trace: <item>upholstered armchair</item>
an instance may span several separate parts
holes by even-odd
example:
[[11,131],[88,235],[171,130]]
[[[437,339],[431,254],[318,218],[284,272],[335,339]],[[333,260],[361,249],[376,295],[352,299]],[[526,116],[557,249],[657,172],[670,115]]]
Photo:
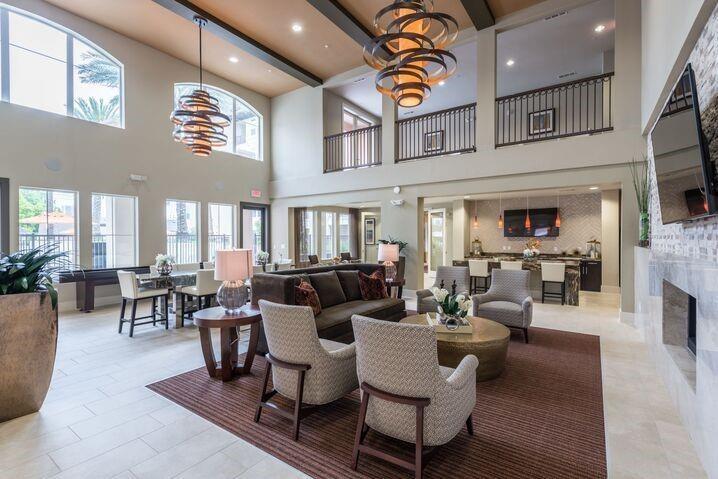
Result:
[[[438,266],[435,281],[433,287],[439,287],[443,281],[445,289],[451,292],[451,288],[454,281],[456,281],[456,293],[464,293],[468,298],[470,289],[470,276],[468,267],[443,266]],[[428,312],[436,312],[438,304],[435,300],[430,289],[417,290],[417,311],[419,315]]]
[[[312,412],[312,406],[327,404],[344,396],[358,387],[354,344],[345,344],[319,338],[312,309],[305,306],[293,306],[274,303],[261,299],[258,303],[261,311],[268,348],[265,358],[267,362],[260,399],[255,412],[255,422],[259,422],[262,408],[266,407],[294,420],[293,438],[298,441],[300,419]],[[293,411],[286,410],[268,401],[277,393],[295,401]],[[274,390],[266,392],[268,380],[271,373]]]
[[519,270],[493,269],[492,274],[491,285],[487,293],[472,296],[473,304],[473,315],[493,320],[511,328],[517,328],[523,330],[525,342],[529,343],[528,329],[532,321],[533,300],[529,289],[530,271]]
[[444,445],[452,439],[466,426],[469,434],[473,435],[472,414],[476,401],[476,371],[479,359],[472,355],[466,355],[456,369],[443,367],[438,364],[436,334],[433,327],[390,322],[354,315],[352,321],[355,336],[357,372],[361,386],[362,399],[355,440],[352,466],[356,471],[360,451],[367,454],[386,459],[386,451],[374,449],[363,441],[369,428],[398,440],[416,444],[414,463],[393,457],[392,462],[414,471],[417,477],[421,477],[423,447]]

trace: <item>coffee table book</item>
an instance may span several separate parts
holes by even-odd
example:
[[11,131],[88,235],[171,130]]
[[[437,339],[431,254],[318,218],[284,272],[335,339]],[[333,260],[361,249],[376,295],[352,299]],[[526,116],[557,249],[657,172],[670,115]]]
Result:
[[432,325],[437,333],[450,334],[473,334],[473,328],[472,323],[464,319],[461,319],[462,323],[457,329],[452,330],[448,329],[446,325],[441,323],[437,317],[435,313],[426,313],[427,324]]

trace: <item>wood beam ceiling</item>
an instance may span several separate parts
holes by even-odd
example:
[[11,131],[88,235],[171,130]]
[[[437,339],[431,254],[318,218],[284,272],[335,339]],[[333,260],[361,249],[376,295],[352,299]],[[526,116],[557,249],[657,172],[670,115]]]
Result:
[[491,10],[486,0],[460,0],[477,30],[481,30],[489,27],[495,25],[495,19]]
[[306,0],[328,19],[357,43],[363,46],[374,37],[373,33],[336,0]]
[[245,51],[275,68],[282,71],[312,87],[318,86],[324,83],[322,79],[250,37],[187,0],[152,0],[157,4],[177,14],[190,21],[196,16],[200,16],[208,21],[204,29]]

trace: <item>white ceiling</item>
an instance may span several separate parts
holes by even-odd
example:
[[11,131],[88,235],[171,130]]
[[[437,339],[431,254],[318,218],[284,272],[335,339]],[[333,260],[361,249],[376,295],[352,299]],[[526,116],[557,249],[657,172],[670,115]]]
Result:
[[[436,85],[432,88],[431,96],[420,106],[411,109],[399,108],[399,119],[408,118],[461,105],[477,101],[477,43],[472,39],[451,49],[452,53],[456,54],[458,64],[456,73],[442,86]],[[376,116],[381,117],[381,94],[375,89],[374,73],[357,77],[339,86],[330,88],[331,91],[363,108]]]
[[[603,53],[614,50],[614,37],[615,25],[613,0],[600,0],[569,11],[564,14],[551,19],[543,19],[514,29],[499,33],[497,37],[497,93],[499,97],[603,73]],[[593,29],[601,23],[606,29],[597,34]],[[560,79],[557,76],[574,71],[575,75]],[[505,64],[510,58],[516,63],[510,67]],[[606,67],[606,71],[613,71],[612,63]]]
[[488,200],[502,198],[501,199],[535,197],[542,197],[560,195],[574,195],[595,193],[599,193],[603,190],[613,190],[622,188],[619,183],[601,183],[593,185],[585,185],[569,187],[564,187],[556,189],[544,189],[502,192],[500,194],[496,192],[489,193],[471,194],[456,196],[449,196],[425,198],[424,202],[426,205],[441,204],[461,199],[472,200]]

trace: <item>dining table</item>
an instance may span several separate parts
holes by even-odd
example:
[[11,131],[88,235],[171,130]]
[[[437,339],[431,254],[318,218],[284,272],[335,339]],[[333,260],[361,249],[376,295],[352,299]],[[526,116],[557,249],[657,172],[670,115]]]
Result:
[[[172,297],[172,304],[169,310],[175,315],[174,328],[180,328],[184,327],[184,322],[185,312],[182,308],[183,303],[180,299],[181,289],[183,287],[196,285],[196,280],[197,276],[196,271],[173,271],[168,274],[151,273],[137,274],[137,281],[141,287],[149,287],[159,289],[165,288],[169,289]],[[162,297],[160,303],[160,308],[163,308],[165,299]]]

